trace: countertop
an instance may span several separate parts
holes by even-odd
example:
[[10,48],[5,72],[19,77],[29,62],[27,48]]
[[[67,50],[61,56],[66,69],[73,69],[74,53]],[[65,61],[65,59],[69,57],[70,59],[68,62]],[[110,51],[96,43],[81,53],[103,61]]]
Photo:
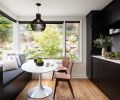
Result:
[[101,59],[112,62],[119,64],[120,64],[120,60],[107,59],[107,58],[101,56],[95,55],[91,56],[97,58]]

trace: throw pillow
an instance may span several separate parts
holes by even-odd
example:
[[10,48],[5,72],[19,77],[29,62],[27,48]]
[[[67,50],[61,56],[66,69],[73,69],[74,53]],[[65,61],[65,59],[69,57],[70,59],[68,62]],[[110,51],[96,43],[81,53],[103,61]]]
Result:
[[16,59],[12,59],[14,60],[8,60],[4,61],[3,66],[3,71],[11,70],[14,69],[18,69],[18,65]]
[[21,65],[26,62],[26,55],[24,54],[18,54]]

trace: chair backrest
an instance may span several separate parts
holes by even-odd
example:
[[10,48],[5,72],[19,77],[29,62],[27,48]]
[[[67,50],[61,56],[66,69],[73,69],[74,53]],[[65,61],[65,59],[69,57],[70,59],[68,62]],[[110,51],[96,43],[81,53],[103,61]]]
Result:
[[72,74],[73,62],[74,64],[73,60],[69,60],[69,65],[67,70],[67,74],[68,73],[71,75]]
[[63,57],[62,62],[62,64],[64,67],[68,67],[69,65],[69,57]]

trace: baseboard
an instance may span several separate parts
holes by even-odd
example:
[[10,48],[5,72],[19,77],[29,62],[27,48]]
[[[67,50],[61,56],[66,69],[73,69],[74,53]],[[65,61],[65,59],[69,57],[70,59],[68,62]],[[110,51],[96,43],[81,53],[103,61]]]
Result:
[[87,76],[83,75],[72,75],[72,79],[87,79]]

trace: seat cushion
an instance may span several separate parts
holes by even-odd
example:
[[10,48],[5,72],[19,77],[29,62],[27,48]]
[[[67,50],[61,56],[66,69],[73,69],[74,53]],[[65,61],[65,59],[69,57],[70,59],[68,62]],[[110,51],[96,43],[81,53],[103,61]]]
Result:
[[55,77],[57,78],[66,79],[70,79],[70,74],[63,73],[57,72],[55,72]]
[[19,69],[7,71],[3,72],[3,86],[6,86],[8,84],[18,76],[24,72],[23,70],[19,68]]
[[65,67],[61,67],[63,66],[59,67],[54,71],[66,70],[68,69]]

